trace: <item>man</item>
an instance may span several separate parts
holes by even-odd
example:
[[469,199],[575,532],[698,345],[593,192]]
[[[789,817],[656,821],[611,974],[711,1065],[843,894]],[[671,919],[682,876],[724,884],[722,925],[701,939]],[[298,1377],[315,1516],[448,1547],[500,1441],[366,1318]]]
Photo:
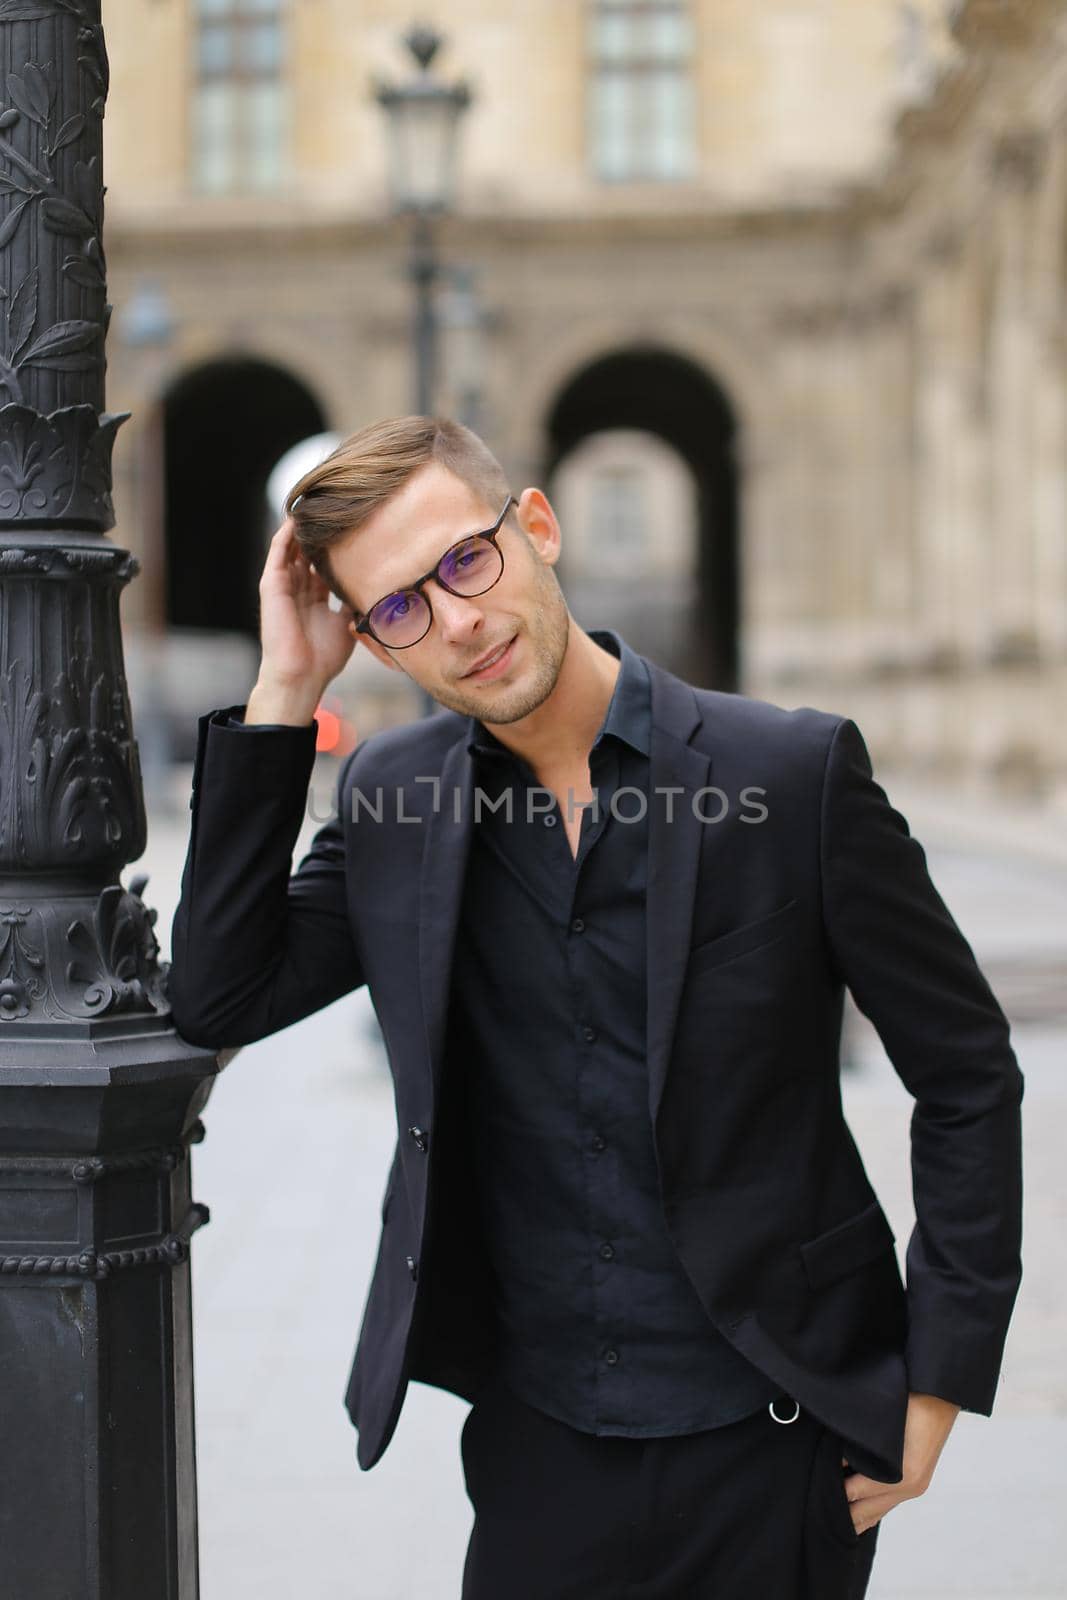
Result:
[[[352,436],[295,486],[260,580],[262,665],[248,703],[201,718],[191,837],[173,939],[171,1005],[181,1033],[211,1047],[240,1045],[280,1029],[367,982],[395,1076],[399,1139],[383,1198],[381,1242],[346,1396],[365,1470],[385,1451],[412,1377],[472,1400],[460,1447],[475,1518],[464,1571],[463,1600],[855,1600],[865,1592],[881,1518],[926,1488],[959,1408],[990,1415],[1021,1268],[1020,1074],[1003,1014],[928,874],[923,851],[874,779],[863,737],[850,718],[692,687],[635,652],[611,629],[587,634],[570,615],[555,574],[561,527],[541,489],[514,496],[485,442],[450,420],[414,416],[380,422]],[[915,1103],[911,1137],[916,1224],[908,1243],[905,1291],[888,1225],[841,1112],[838,1048],[845,984],[874,1024]],[[340,771],[337,813],[290,876],[314,752],[316,706],[357,641],[430,694],[445,711],[365,738]]]

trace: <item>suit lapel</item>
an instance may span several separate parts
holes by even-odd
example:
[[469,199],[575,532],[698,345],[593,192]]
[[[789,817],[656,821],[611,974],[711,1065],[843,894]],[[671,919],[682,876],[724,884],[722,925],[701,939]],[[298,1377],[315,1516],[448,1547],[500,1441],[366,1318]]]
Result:
[[474,767],[466,747],[466,728],[448,750],[441,770],[439,804],[431,814],[425,840],[420,877],[418,920],[418,963],[428,1062],[431,1070],[433,1097],[437,1098],[443,1057],[452,963],[468,855],[473,832]]
[[[711,758],[686,742],[702,719],[691,687],[649,661],[652,693],[647,900],[646,905],[647,996],[646,1056],[649,1081],[649,1109],[654,1128],[667,1074],[675,1023],[687,964],[699,866],[702,823],[692,807],[692,793],[710,783]],[[658,792],[671,786],[685,792],[671,796]]]

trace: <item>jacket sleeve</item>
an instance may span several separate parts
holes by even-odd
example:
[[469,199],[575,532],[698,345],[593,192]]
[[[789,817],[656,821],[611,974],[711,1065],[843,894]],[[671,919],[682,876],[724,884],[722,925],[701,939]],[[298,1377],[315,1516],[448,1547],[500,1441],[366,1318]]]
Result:
[[248,1043],[284,1028],[364,983],[348,918],[340,799],[355,752],[347,758],[338,780],[333,816],[319,828],[294,874],[291,858],[302,823],[315,752],[316,722],[300,727],[229,725],[229,718],[244,711],[239,707],[210,713],[200,719],[191,798],[192,821],[178,907],[173,922],[169,996],[174,1025],[187,1041],[214,1049]]
[[820,844],[824,924],[834,961],[858,1006],[875,1026],[896,1071],[915,1101],[911,1119],[911,1162],[915,1223],[905,1251],[908,1325],[906,1357],[910,1391],[934,1394],[974,1412],[991,1415],[1007,1331],[1021,1277],[1022,1172],[1020,1107],[1024,1081],[1009,1039],[1009,1025],[966,940],[930,879],[924,850],[873,777],[870,757],[858,726],[848,718],[839,721],[828,750],[824,779]]

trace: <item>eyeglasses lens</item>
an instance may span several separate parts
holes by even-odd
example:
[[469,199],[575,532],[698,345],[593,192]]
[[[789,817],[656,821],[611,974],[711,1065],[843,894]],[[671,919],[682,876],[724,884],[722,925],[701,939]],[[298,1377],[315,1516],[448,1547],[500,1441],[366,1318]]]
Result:
[[483,537],[476,537],[464,541],[446,553],[439,567],[441,578],[448,587],[466,596],[472,596],[485,591],[497,580],[502,569],[502,556],[492,541]]
[[[440,579],[453,592],[470,597],[486,592],[499,578],[503,569],[503,556],[490,538],[475,536],[461,542],[445,554],[439,566]],[[429,604],[417,590],[396,592],[371,609],[369,620],[375,635],[381,643],[394,648],[401,648],[417,642],[429,628],[431,617]]]
[[369,615],[370,625],[379,641],[385,645],[400,648],[418,641],[427,630],[430,623],[430,607],[419,591],[411,590],[391,595],[373,607]]

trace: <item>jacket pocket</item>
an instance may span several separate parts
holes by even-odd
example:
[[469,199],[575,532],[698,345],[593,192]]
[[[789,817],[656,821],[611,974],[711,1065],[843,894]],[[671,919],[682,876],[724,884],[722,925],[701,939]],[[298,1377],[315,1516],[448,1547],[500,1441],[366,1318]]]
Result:
[[874,1200],[858,1213],[807,1241],[799,1245],[805,1271],[811,1288],[819,1288],[865,1265],[893,1246],[895,1235],[878,1201]]
[[754,921],[729,930],[691,948],[688,956],[687,977],[740,955],[749,953],[775,941],[786,934],[796,921],[798,902],[795,897],[772,912]]

